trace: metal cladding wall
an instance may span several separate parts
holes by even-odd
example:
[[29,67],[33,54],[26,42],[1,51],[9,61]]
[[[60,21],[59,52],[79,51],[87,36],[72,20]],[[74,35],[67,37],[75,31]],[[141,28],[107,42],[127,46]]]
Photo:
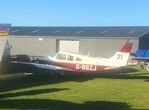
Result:
[[[44,38],[41,40],[40,38],[30,37],[24,37],[20,36],[22,37],[9,37],[9,43],[12,47],[11,51],[11,55],[20,54],[24,54],[36,56],[54,56],[56,52],[57,48],[58,47],[56,42],[56,38]],[[126,42],[127,40],[127,38],[92,38],[93,39],[85,38],[78,38],[79,44],[79,52],[80,54],[89,55],[95,57],[100,57],[104,56],[105,57],[109,57],[113,55],[117,51],[118,51],[122,44]],[[139,43],[139,39],[135,38],[131,39],[129,37],[129,42],[133,42],[133,48],[132,52],[135,52],[138,48]],[[68,40],[73,40],[73,38],[72,38]]]
[[[12,46],[11,51],[11,55],[22,54],[24,54],[36,56],[54,56],[58,47],[56,41],[58,39],[54,38],[42,37],[42,40],[40,36],[39,38],[33,36],[27,37],[23,36],[19,37],[13,37],[10,36],[8,40],[9,40],[9,44]],[[121,46],[121,45],[127,41],[127,39],[125,38],[97,38],[91,39],[87,38],[78,38],[79,44],[79,52],[80,54],[89,55],[95,57],[101,57],[99,56],[109,57],[113,55]],[[138,48],[139,43],[139,39],[135,38],[131,39],[129,39],[129,42],[133,42],[133,48],[132,52],[135,52]]]
[[144,50],[149,49],[149,33],[147,33],[147,34],[140,38],[139,43],[139,49],[146,49]]
[[11,35],[8,39],[10,45],[12,46],[11,51],[11,55],[22,54],[24,54],[36,56],[53,56],[55,54],[56,50],[56,41],[55,39],[47,38],[43,38],[27,37],[22,37],[24,36],[18,37],[11,37]]
[[[116,51],[118,51],[122,44],[126,42],[127,40],[127,38],[120,38],[122,39],[118,38],[100,38],[98,39],[80,39],[80,53],[83,54],[92,56],[97,57],[110,57],[114,55]],[[133,42],[133,47],[132,52],[134,52],[138,49],[139,39],[129,39],[129,42]]]

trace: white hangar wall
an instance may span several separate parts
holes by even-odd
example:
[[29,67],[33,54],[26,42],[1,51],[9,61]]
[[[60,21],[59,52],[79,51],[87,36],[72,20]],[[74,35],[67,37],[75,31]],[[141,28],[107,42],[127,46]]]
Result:
[[[37,37],[39,38],[32,36],[28,37],[24,36],[16,37],[10,36],[8,40],[9,40],[9,44],[12,46],[11,51],[11,55],[22,54],[24,54],[36,56],[54,56],[59,47],[59,43],[57,43],[57,41],[61,42],[61,39],[57,38],[41,37]],[[123,43],[127,41],[128,38],[121,38],[117,37],[119,38],[79,38],[81,39],[77,38],[78,42],[79,40],[79,53],[96,57],[109,57],[113,55],[119,49]],[[132,52],[135,52],[138,48],[139,43],[139,39],[135,38],[129,38],[129,42],[133,42],[133,48]],[[70,37],[70,39],[66,39],[64,38],[63,40],[75,40],[75,41],[77,40],[72,38],[74,37]],[[70,47],[70,51],[72,46],[67,45]],[[77,46],[76,48],[78,48]]]
[[[79,49],[81,54],[90,55],[90,56],[99,57],[109,57],[113,55],[114,53],[115,55],[115,52],[119,50],[123,43],[125,43],[127,40],[127,38],[101,38],[97,39],[80,39],[80,47]],[[133,43],[133,47],[132,52],[135,52],[138,48],[139,43],[139,39],[135,38],[131,39],[129,37],[129,42],[132,42]]]
[[11,51],[11,55],[22,54],[24,54],[36,56],[50,56],[48,55],[53,56],[55,54],[56,50],[56,41],[55,39],[45,38],[37,38],[30,36],[32,37],[27,37],[23,36],[19,37],[14,37],[10,36],[8,39],[10,45],[12,46]]

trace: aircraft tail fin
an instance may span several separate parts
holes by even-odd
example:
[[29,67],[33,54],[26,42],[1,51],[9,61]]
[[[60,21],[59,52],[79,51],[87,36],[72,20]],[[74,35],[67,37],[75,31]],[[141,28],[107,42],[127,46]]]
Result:
[[118,52],[116,52],[114,56],[110,58],[113,62],[115,66],[119,66],[118,67],[122,66],[126,66],[127,64],[127,60],[128,62],[129,57],[133,44],[134,43],[130,43],[128,42],[124,44],[123,45]]
[[1,62],[4,50],[5,46],[9,33],[10,28],[10,24],[0,24],[0,62]]

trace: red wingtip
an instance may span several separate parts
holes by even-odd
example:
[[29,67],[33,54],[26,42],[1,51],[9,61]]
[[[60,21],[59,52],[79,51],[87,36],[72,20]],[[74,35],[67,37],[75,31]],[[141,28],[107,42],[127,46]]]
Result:
[[130,52],[132,48],[133,43],[125,43],[119,51],[122,52]]

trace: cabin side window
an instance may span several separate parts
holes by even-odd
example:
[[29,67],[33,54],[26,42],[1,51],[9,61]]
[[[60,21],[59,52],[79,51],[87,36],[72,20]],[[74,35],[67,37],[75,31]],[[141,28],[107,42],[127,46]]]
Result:
[[68,55],[67,58],[68,61],[73,61],[74,59],[74,57],[70,55]]
[[66,60],[66,54],[57,54],[56,59],[62,60]]
[[76,61],[81,61],[81,58],[76,57]]

